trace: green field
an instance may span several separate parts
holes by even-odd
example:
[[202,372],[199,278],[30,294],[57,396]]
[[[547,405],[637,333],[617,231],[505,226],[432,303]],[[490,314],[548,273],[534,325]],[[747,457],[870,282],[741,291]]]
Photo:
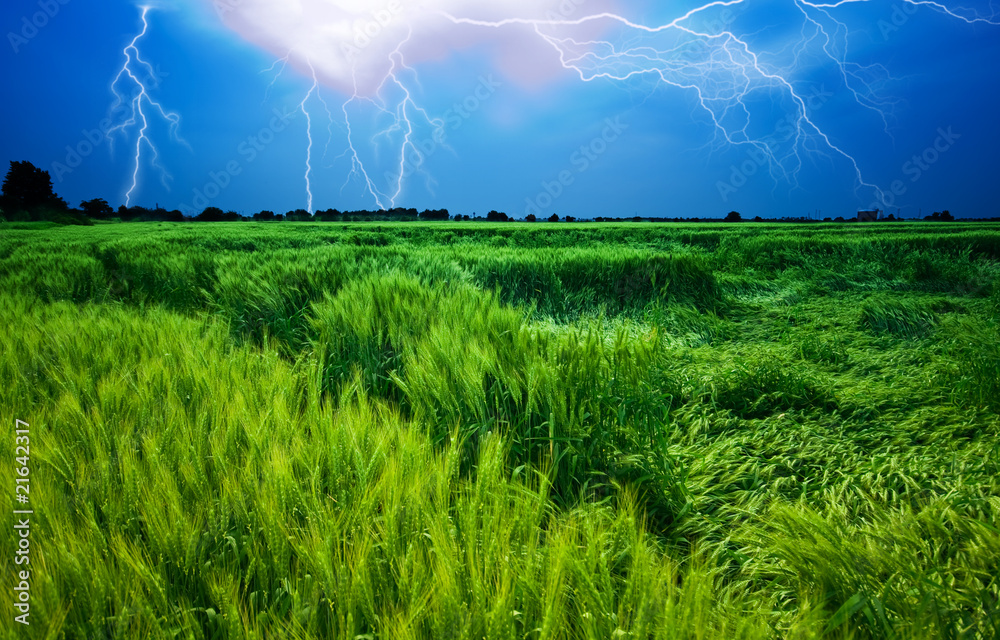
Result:
[[[3,558],[4,638],[381,638],[995,638],[1000,631],[1000,225],[983,223],[836,225],[356,224],[109,224],[75,228],[0,223],[0,415],[5,425]],[[15,419],[30,423],[30,628],[16,623],[15,508]]]

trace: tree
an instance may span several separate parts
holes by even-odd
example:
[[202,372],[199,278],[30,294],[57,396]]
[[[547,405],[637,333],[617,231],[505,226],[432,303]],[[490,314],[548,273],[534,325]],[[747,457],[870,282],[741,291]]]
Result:
[[93,199],[88,201],[81,201],[80,208],[87,217],[98,219],[110,219],[114,214],[114,210],[105,199]]
[[740,213],[736,211],[730,211],[726,216],[724,220],[727,222],[739,222],[743,220]]
[[[342,215],[340,211],[336,209],[328,209],[324,211],[318,211],[315,215],[316,220],[326,222],[340,221],[342,219]],[[273,220],[273,212],[262,212],[261,215],[264,213],[271,213],[271,217]]]
[[118,210],[118,216],[123,222],[134,221],[140,221],[149,217],[151,213],[149,209],[139,206],[126,207],[125,205],[121,205]]
[[554,213],[548,218],[548,222],[559,222],[560,219],[558,215]]
[[205,208],[202,213],[196,216],[195,220],[207,222],[214,221],[219,221],[223,219],[224,213],[220,208],[212,206]]
[[525,221],[530,222],[535,222],[537,221],[537,217],[533,214],[529,214],[525,217]]
[[35,213],[43,209],[47,209],[63,212],[69,210],[66,202],[55,194],[49,172],[39,169],[29,162],[11,161],[9,170],[3,182],[0,203],[0,207],[10,213],[20,211]]
[[419,214],[419,218],[423,220],[438,220],[445,221],[450,219],[450,212],[446,209],[442,209],[438,210],[425,210]]
[[495,222],[505,222],[509,220],[508,214],[492,210],[487,214],[487,220]]
[[253,220],[258,221],[272,221],[275,219],[275,215],[273,211],[267,210],[263,210],[253,215]]
[[923,217],[925,220],[934,221],[954,221],[954,216],[947,210],[941,212],[934,212],[932,215]]
[[195,221],[202,222],[240,221],[242,218],[236,211],[223,212],[219,207],[207,207],[203,212],[194,218]]

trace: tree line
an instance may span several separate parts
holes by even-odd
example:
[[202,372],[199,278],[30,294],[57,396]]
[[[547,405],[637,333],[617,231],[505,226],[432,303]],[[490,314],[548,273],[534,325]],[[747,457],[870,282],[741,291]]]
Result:
[[[304,209],[297,209],[281,214],[266,210],[247,216],[210,205],[194,217],[185,216],[181,211],[122,205],[115,210],[105,199],[83,200],[77,208],[71,208],[64,199],[55,194],[49,172],[38,168],[28,161],[11,161],[0,195],[0,220],[17,221],[53,221],[65,224],[91,224],[95,221],[152,222],[222,222],[249,221],[272,222],[286,221],[293,222],[432,221],[467,221],[510,222],[516,219],[503,212],[492,210],[484,217],[465,214],[452,214],[446,209],[426,210],[398,207],[387,210],[350,210],[326,209],[312,213]],[[594,222],[720,222],[719,218],[666,218],[633,216],[623,218],[597,217]],[[818,222],[807,218],[764,219],[756,215],[753,222]],[[954,221],[954,217],[946,210],[922,218],[931,221]],[[730,223],[743,222],[740,212],[731,211],[720,221]],[[576,217],[552,214],[546,222],[576,222]],[[823,222],[852,222],[854,218],[825,218]],[[540,221],[533,213],[523,218],[527,222]],[[891,213],[884,221],[892,221],[896,219]]]

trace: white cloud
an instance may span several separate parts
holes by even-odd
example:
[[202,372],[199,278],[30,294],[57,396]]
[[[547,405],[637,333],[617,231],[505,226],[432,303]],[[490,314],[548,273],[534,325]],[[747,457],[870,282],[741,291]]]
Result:
[[409,66],[440,59],[480,46],[486,47],[494,59],[495,68],[513,82],[530,87],[542,86],[564,71],[554,48],[537,35],[531,25],[513,25],[498,29],[454,24],[442,14],[492,21],[515,17],[524,19],[579,18],[587,14],[588,4],[608,5],[596,0],[501,0],[479,3],[456,0],[207,0],[213,5],[225,25],[249,41],[280,58],[290,54],[290,63],[301,73],[308,76],[310,64],[324,84],[349,94],[354,92],[355,82],[360,95],[372,95],[391,68],[390,54],[399,47]]

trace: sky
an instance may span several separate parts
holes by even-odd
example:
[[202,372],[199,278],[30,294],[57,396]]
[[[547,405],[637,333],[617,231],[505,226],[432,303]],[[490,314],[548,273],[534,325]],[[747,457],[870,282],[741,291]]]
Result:
[[726,0],[707,4],[634,0],[498,0],[489,3],[441,0],[154,0],[145,5],[115,0],[7,0],[0,8],[2,75],[0,163],[24,159],[50,172],[56,192],[74,206],[89,199],[198,213],[209,205],[250,215],[261,210],[449,209],[451,213],[594,217],[722,217],[734,209],[746,217],[847,217],[870,207],[909,218],[947,209],[960,218],[1000,216],[996,177],[1000,144],[1000,3],[978,0],[960,5],[898,0]]

